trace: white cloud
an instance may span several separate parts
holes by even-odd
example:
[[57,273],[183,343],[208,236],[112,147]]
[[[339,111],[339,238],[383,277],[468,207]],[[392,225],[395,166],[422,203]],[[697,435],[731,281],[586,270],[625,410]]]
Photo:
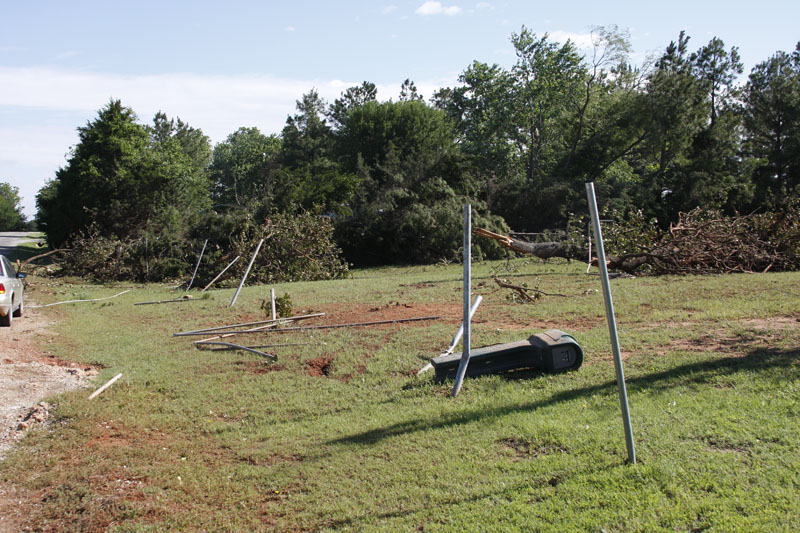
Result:
[[297,29],[293,26],[287,26],[284,30],[287,32],[295,32],[296,30]]
[[487,2],[478,2],[476,5],[476,9],[479,10],[492,10],[495,8],[494,7],[491,3]]
[[395,5],[388,5],[381,10],[382,15],[389,15],[397,11],[398,7]]
[[566,43],[567,40],[571,40],[576,47],[580,49],[590,49],[593,47],[592,36],[590,33],[581,34],[557,30],[549,33],[550,37],[557,42]]
[[455,5],[449,6],[444,6],[440,1],[429,1],[431,0],[425,2],[415,10],[415,14],[426,16],[435,15],[441,15],[452,16],[460,14],[462,10],[459,6]]

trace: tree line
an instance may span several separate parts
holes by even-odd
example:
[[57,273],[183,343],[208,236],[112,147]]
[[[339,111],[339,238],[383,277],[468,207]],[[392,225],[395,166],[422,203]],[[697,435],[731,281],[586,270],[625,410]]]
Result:
[[[717,37],[693,51],[684,32],[654,59],[641,66],[630,63],[628,34],[615,27],[593,29],[593,49],[582,55],[573,42],[560,43],[524,28],[510,38],[517,59],[510,68],[475,61],[463,71],[456,86],[440,89],[426,102],[409,79],[402,86],[397,100],[378,101],[376,85],[366,81],[327,103],[314,89],[301,97],[280,134],[265,134],[253,127],[242,127],[213,147],[201,130],[159,112],[149,125],[140,124],[133,110],[113,100],[79,130],[79,140],[66,163],[37,195],[37,221],[55,247],[90,235],[123,242],[147,242],[149,258],[154,253],[175,268],[164,267],[164,276],[185,267],[194,243],[227,228],[215,241],[221,260],[238,231],[281,217],[306,216],[326,219],[324,227],[307,226],[303,231],[324,231],[349,261],[358,265],[433,262],[458,256],[461,204],[473,203],[478,225],[500,232],[565,228],[575,215],[587,212],[583,183],[594,180],[605,213],[639,212],[665,226],[695,207],[715,208],[726,214],[787,209],[800,195],[800,42],[793,52],[780,51],[755,66],[744,84],[737,81],[744,70],[736,47],[728,47]],[[477,248],[480,255],[497,258],[502,250],[490,241]]]

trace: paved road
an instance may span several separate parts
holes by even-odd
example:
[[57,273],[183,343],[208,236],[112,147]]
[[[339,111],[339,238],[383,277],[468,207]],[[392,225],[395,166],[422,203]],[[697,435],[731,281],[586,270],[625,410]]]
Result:
[[7,255],[15,249],[22,242],[30,240],[44,240],[39,237],[34,237],[40,233],[34,232],[0,232],[0,254]]

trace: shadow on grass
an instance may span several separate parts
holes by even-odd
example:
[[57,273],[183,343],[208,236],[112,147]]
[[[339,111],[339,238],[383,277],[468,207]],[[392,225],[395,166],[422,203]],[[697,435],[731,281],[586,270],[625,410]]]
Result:
[[[800,367],[796,366],[800,359],[800,349],[780,350],[765,348],[758,348],[741,357],[727,357],[708,361],[694,362],[651,374],[625,378],[627,386],[631,391],[639,389],[661,390],[687,383],[704,384],[715,378],[744,371],[760,371],[771,370],[778,371],[782,374],[793,367],[795,372],[800,372]],[[607,393],[616,391],[616,381],[612,380],[601,384],[563,391],[544,399],[532,402],[520,402],[487,409],[476,409],[431,418],[410,420],[328,441],[328,444],[347,444],[370,445],[387,438],[415,432],[461,425],[480,421],[521,411],[529,411],[579,399],[593,396],[599,393]],[[540,375],[539,373],[525,371],[508,374],[508,379],[522,379]]]

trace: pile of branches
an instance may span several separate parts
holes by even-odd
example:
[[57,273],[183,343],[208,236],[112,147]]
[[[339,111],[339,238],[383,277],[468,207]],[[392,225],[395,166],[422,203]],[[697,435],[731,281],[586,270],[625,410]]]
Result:
[[798,243],[798,226],[785,215],[769,214],[725,217],[721,216],[707,217],[699,209],[686,213],[681,213],[679,222],[670,226],[669,230],[653,248],[643,255],[651,271],[657,274],[702,274],[748,272],[766,272],[772,270],[792,270],[798,267],[797,250],[793,250],[793,243]]
[[656,274],[706,274],[748,272],[766,272],[772,270],[790,270],[797,267],[796,251],[792,251],[787,230],[797,238],[797,228],[792,229],[786,218],[774,215],[712,216],[697,209],[687,213],[681,213],[679,221],[671,225],[658,241],[648,249],[622,256],[617,259],[623,266],[638,262],[650,272]]
[[[633,225],[630,220],[620,221],[613,230],[604,235],[608,266],[630,274],[650,273],[655,275],[674,274],[710,274],[744,272],[788,271],[800,269],[800,212],[796,209],[779,212],[732,216],[725,216],[717,211],[698,208],[686,213],[681,213],[678,222],[673,224],[665,231],[658,231],[654,221]],[[589,247],[570,242],[527,243],[477,228],[476,234],[496,240],[508,248],[544,259],[555,257],[588,260]]]

